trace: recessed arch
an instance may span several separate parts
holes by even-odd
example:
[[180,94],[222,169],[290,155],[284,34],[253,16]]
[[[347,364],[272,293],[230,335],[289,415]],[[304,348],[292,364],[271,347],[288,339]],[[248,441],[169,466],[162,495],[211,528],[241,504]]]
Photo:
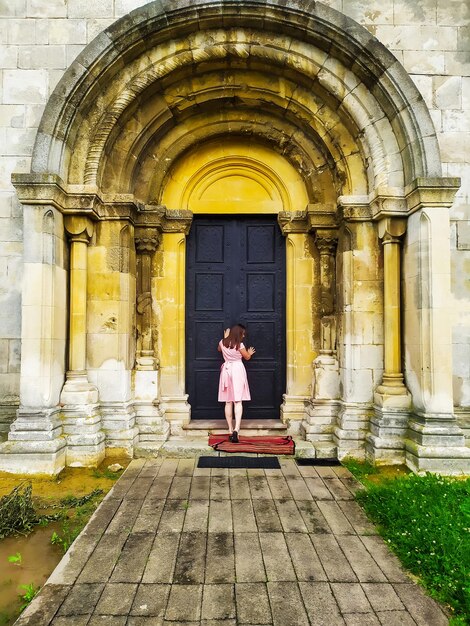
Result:
[[[209,2],[203,5],[182,1],[177,6],[169,0],[151,3],[132,12],[101,33],[81,54],[65,74],[47,105],[39,130],[33,156],[32,171],[57,173],[67,181],[71,155],[81,154],[88,163],[86,177],[80,182],[95,183],[94,173],[101,162],[104,144],[123,111],[138,97],[139,89],[145,89],[145,77],[155,84],[182,66],[201,67],[213,60],[225,59],[234,66],[266,67],[273,64],[284,68],[284,72],[299,72],[321,88],[331,100],[339,103],[337,110],[344,121],[351,116],[368,146],[368,156],[374,164],[374,181],[385,182],[383,172],[402,172],[404,185],[418,176],[439,176],[441,172],[438,146],[430,116],[418,91],[398,61],[365,29],[349,18],[319,3],[294,1],[287,7],[279,0],[260,3],[247,1],[241,12],[229,2]],[[121,84],[129,84],[129,88],[119,95],[104,124],[101,112],[107,108],[103,95],[117,75]],[[391,154],[383,154],[376,136],[394,137],[399,149],[393,163],[386,162]],[[148,60],[159,47],[164,59],[153,75],[148,69]],[[94,136],[91,146],[83,142],[85,131]],[[236,41],[228,40],[234,31],[241,34]],[[316,55],[302,54],[307,48],[317,50]],[[224,30],[213,27],[224,22]],[[141,72],[129,71],[133,64]],[[370,111],[376,111],[372,120],[368,117]],[[313,117],[321,119],[321,111]],[[175,41],[177,31],[181,41]]]
[[223,143],[210,141],[181,156],[174,166],[164,182],[160,202],[169,208],[189,210],[195,213],[232,213],[239,214],[262,213],[275,213],[304,209],[309,200],[302,178],[292,165],[275,151],[263,145],[236,138]]

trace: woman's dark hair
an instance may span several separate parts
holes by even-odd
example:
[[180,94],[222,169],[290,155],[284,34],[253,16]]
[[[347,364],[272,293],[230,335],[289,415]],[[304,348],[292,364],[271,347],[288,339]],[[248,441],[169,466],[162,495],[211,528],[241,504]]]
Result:
[[228,337],[223,339],[223,345],[228,348],[234,348],[238,350],[246,333],[246,328],[241,324],[237,324],[231,328]]

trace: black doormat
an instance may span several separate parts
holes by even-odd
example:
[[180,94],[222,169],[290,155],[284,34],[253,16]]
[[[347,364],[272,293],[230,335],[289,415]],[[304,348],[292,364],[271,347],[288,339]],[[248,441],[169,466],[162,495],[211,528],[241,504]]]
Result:
[[337,466],[341,465],[338,459],[334,458],[299,458],[295,460],[298,465],[309,466]]
[[226,468],[259,469],[280,469],[279,461],[277,457],[258,457],[236,456],[230,455],[232,456],[203,456],[199,457],[197,467],[200,468]]

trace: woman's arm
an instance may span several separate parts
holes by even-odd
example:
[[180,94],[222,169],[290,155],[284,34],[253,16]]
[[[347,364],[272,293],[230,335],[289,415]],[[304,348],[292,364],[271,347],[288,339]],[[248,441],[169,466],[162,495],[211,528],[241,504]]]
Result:
[[254,347],[249,347],[247,351],[245,348],[240,348],[239,350],[245,360],[250,360],[252,356],[256,351]]

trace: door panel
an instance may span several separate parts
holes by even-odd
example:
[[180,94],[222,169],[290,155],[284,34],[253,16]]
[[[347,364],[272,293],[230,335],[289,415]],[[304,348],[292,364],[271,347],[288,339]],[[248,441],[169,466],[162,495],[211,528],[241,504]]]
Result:
[[219,375],[222,358],[217,349],[218,341],[222,338],[224,328],[239,322],[247,326],[247,347],[254,344],[257,354],[248,362],[244,361],[247,371],[252,401],[244,403],[244,417],[259,418],[278,418],[285,386],[285,243],[274,216],[252,217],[213,217],[195,216],[187,242],[186,311],[186,385],[193,419],[205,419],[224,418],[223,405],[217,401]]

